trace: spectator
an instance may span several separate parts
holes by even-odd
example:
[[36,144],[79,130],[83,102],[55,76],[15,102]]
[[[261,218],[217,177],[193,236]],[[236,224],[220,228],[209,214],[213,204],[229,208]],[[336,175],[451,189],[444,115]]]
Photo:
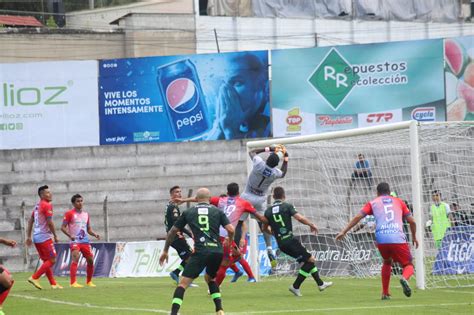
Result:
[[451,204],[451,225],[454,226],[466,226],[471,225],[470,215],[467,211],[463,210],[461,210],[458,204],[454,202],[454,203]]
[[369,161],[365,159],[364,155],[361,153],[359,154],[358,155],[358,162],[357,160],[354,166],[354,170],[352,176],[352,181],[354,182],[356,178],[365,178],[367,181],[370,188],[371,184],[372,173],[371,173]]
[[436,248],[440,248],[447,229],[452,226],[449,218],[451,212],[448,204],[441,201],[441,192],[438,190],[434,190],[432,193],[432,199],[434,203],[430,207],[430,219],[427,223],[427,227],[431,226],[431,229],[435,243]]

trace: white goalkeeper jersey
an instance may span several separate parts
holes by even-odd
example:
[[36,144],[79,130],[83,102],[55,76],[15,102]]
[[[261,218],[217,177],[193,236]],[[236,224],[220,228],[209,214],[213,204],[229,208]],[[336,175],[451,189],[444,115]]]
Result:
[[267,193],[271,185],[277,178],[281,178],[283,175],[282,171],[276,167],[272,168],[266,165],[266,163],[260,156],[256,155],[253,159],[253,167],[248,179],[245,189],[245,193],[260,196],[265,196]]

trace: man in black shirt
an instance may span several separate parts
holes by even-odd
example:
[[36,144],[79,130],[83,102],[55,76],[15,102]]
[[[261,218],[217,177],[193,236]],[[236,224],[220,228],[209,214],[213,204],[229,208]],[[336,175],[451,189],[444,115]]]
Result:
[[216,274],[223,257],[223,249],[219,237],[219,230],[220,226],[224,227],[228,234],[227,240],[229,246],[234,237],[234,227],[229,221],[224,212],[209,204],[211,194],[207,188],[200,188],[197,192],[196,199],[199,204],[183,212],[169,232],[166,241],[160,260],[161,265],[168,261],[168,251],[173,239],[178,231],[183,229],[186,224],[189,225],[195,239],[194,251],[184,269],[181,280],[173,295],[171,314],[177,314],[183,301],[185,290],[194,279],[206,268],[205,280],[208,284],[210,294],[215,304],[215,308],[218,315],[223,313],[221,297],[218,286],[215,281]]
[[[274,204],[265,210],[265,216],[268,220],[271,231],[276,239],[280,250],[291,257],[296,258],[297,262],[303,263],[296,280],[288,289],[296,296],[302,296],[299,289],[304,280],[311,275],[316,282],[320,291],[322,291],[333,284],[330,282],[325,282],[320,279],[318,270],[315,264],[315,258],[304,248],[299,240],[294,237],[292,229],[292,217],[304,224],[310,227],[311,232],[316,234],[318,230],[315,224],[302,215],[297,212],[292,204],[285,202],[285,190],[281,187],[275,187],[273,191]],[[268,229],[268,224],[264,224],[264,229]]]

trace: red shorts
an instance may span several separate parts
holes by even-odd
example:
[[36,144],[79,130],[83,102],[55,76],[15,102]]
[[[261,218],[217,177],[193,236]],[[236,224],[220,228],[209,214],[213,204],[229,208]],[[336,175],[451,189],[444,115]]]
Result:
[[404,266],[411,264],[412,260],[412,255],[411,255],[409,247],[407,243],[402,244],[376,244],[382,257],[386,260],[391,259],[395,262],[397,262]]
[[46,261],[56,257],[57,256],[53,241],[50,239],[46,241],[41,243],[35,243],[35,246],[39,255],[41,260]]
[[86,243],[71,243],[70,246],[71,251],[75,251],[76,250],[81,252],[84,258],[93,258],[93,255],[90,244]]
[[237,244],[233,241],[230,247],[226,245],[225,239],[224,237],[220,237],[220,240],[223,247],[223,260],[229,260],[230,264],[232,264],[240,259],[241,255],[235,256],[233,255],[232,248],[237,248]]

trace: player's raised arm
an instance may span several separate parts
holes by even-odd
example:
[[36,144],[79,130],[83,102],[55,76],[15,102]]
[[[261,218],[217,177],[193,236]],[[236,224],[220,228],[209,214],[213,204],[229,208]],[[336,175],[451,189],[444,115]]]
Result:
[[299,213],[296,213],[293,217],[301,223],[306,225],[310,227],[311,232],[316,233],[314,234],[318,233],[318,230],[316,225],[304,216]]
[[288,163],[289,158],[288,151],[287,153],[285,148],[284,156],[281,168],[282,173],[282,177],[281,178],[285,177],[286,173],[287,173]]
[[352,229],[364,216],[362,213],[356,214],[353,218],[343,230],[336,236],[336,240],[341,240],[344,238],[348,231]]

